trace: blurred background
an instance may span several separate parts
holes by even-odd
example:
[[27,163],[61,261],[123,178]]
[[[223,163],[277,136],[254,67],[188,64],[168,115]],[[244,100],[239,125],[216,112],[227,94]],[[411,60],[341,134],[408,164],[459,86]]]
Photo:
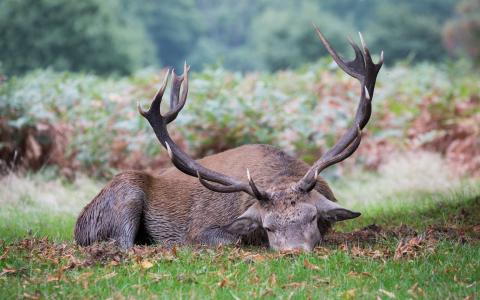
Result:
[[186,59],[192,68],[189,102],[171,130],[177,142],[193,156],[199,157],[248,143],[266,143],[275,145],[310,163],[335,142],[352,120],[360,92],[359,84],[336,67],[323,48],[312,27],[313,22],[321,29],[336,49],[346,57],[354,55],[346,40],[349,35],[358,42],[357,32],[361,31],[375,59],[385,51],[385,64],[377,80],[373,114],[361,147],[352,159],[326,173],[331,179],[353,169],[378,171],[391,157],[411,153],[428,153],[425,165],[439,164],[456,176],[480,176],[480,0],[432,0],[410,1],[376,0],[256,0],[141,0],[137,1],[115,0],[0,0],[0,169],[2,173],[39,171],[71,180],[79,174],[108,179],[121,169],[145,169],[156,171],[170,164],[146,121],[138,115],[135,103],[139,100],[146,105],[155,92],[167,67],[180,69]]

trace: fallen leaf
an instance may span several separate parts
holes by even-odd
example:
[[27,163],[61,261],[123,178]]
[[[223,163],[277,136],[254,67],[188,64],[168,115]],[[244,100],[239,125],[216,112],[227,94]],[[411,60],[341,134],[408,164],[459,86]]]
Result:
[[480,233],[480,224],[473,226],[473,228],[472,228],[474,232],[479,233]]
[[31,299],[35,300],[40,299],[40,296],[36,294],[34,295],[29,294],[27,293],[23,293],[23,296],[27,299]]
[[115,272],[116,271],[109,273],[103,276],[102,278],[105,279],[109,279],[114,277],[118,274]]
[[13,274],[18,272],[18,270],[17,269],[9,268],[4,268],[0,274],[0,276],[2,276],[6,274]]
[[264,292],[261,295],[261,297],[265,297],[271,295],[269,296],[274,296],[275,294],[272,289],[268,288],[266,288]]
[[284,289],[289,288],[299,288],[303,287],[302,288],[306,285],[305,282],[293,282],[291,283],[285,284],[281,287]]
[[354,299],[356,296],[356,289],[352,289],[348,290],[343,293],[343,297],[346,299]]
[[275,285],[277,281],[275,273],[272,273],[269,278],[268,281],[270,285],[271,286]]
[[47,282],[52,282],[61,280],[59,279],[61,278],[57,275],[49,275],[47,278]]
[[86,272],[81,274],[77,277],[77,281],[82,281],[87,279],[95,273],[92,272]]
[[159,274],[153,273],[148,273],[148,276],[152,278],[153,280],[157,282],[162,280],[166,278],[168,278],[171,276],[168,274],[163,273]]
[[0,257],[0,260],[2,260],[6,258],[9,252],[9,247],[6,247],[4,252],[3,253]]
[[311,270],[318,270],[316,271],[320,270],[320,266],[319,268],[318,266],[311,263],[306,259],[304,259],[304,267]]
[[351,271],[346,275],[354,277],[359,276],[365,276],[370,277],[374,278],[373,277],[370,273],[366,272],[359,272]]
[[416,298],[424,295],[423,290],[420,288],[418,283],[415,283],[407,292],[411,295]]
[[325,284],[330,284],[330,280],[323,278],[322,278],[318,276],[313,276],[312,278],[316,283]]
[[254,275],[256,276],[251,277],[249,281],[250,284],[258,284],[260,281],[260,277],[259,279],[258,275]]
[[244,255],[243,260],[246,262],[262,261],[266,260],[266,257],[264,255],[258,254],[250,254],[245,256]]
[[225,287],[230,284],[230,283],[227,278],[223,278],[220,282],[217,283],[218,287],[222,288]]
[[148,260],[144,259],[146,260],[142,260],[140,263],[141,268],[144,269],[148,269],[154,266],[153,263],[152,263]]
[[396,298],[394,293],[387,291],[383,289],[379,289],[379,293],[380,292],[387,296],[388,297],[394,299],[392,298]]

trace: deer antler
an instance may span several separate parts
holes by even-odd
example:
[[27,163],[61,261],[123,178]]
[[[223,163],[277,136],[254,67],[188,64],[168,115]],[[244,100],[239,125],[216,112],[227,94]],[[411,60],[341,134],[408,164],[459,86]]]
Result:
[[[184,72],[182,76],[177,76],[174,71],[168,70],[162,84],[154,98],[148,111],[144,111],[138,103],[138,109],[139,113],[148,120],[161,144],[165,147],[172,162],[179,170],[188,175],[198,178],[201,184],[210,190],[223,193],[241,192],[245,192],[261,201],[268,201],[268,195],[264,192],[259,190],[252,179],[247,168],[248,183],[242,182],[228,176],[206,168],[198,163],[179,148],[171,138],[167,130],[167,124],[174,121],[184,106],[186,102],[188,91],[188,78],[189,66],[185,63],[184,68]],[[170,101],[170,111],[163,116],[160,111],[160,106],[168,81],[171,72],[173,74],[173,78]],[[210,182],[219,183],[214,184]]]
[[361,87],[361,93],[360,100],[355,117],[354,123],[332,148],[325,153],[308,171],[305,175],[296,185],[297,189],[305,192],[309,192],[315,187],[317,176],[322,170],[347,158],[354,153],[360,144],[361,136],[361,131],[368,122],[371,114],[371,104],[377,75],[383,64],[383,50],[381,54],[379,64],[374,64],[369,51],[364,42],[362,35],[359,33],[362,49],[349,38],[349,44],[353,47],[355,54],[355,58],[350,61],[344,61],[331,46],[319,29],[315,25],[315,29],[321,41],[339,67],[349,75],[359,80]]

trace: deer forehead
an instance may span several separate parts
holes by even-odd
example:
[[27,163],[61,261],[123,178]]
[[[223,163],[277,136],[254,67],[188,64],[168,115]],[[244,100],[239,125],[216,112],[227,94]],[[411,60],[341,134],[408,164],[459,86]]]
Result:
[[275,227],[282,227],[294,224],[306,223],[305,220],[309,220],[317,214],[315,206],[305,202],[302,202],[295,205],[287,205],[275,206],[270,209],[265,216],[265,221],[266,225],[271,225]]

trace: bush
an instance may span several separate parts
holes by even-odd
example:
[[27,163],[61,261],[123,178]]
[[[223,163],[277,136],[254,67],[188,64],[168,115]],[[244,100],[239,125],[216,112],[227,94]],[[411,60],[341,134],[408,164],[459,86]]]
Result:
[[[115,170],[128,168],[158,170],[168,164],[168,160],[148,124],[136,111],[136,101],[151,99],[161,80],[161,74],[147,70],[121,79],[104,78],[93,75],[39,71],[9,80],[0,86],[0,159],[11,164],[14,150],[19,152],[18,162],[30,168],[28,151],[49,159],[32,164],[38,167],[50,164],[56,165],[67,174],[80,171],[99,176],[110,176]],[[314,65],[306,66],[295,71],[269,73],[232,73],[221,68],[210,68],[200,73],[191,74],[189,101],[170,131],[178,144],[194,156],[198,157],[248,143],[265,143],[272,144],[310,163],[334,143],[351,121],[359,98],[359,85],[326,59]],[[458,64],[438,66],[421,64],[414,67],[402,65],[380,71],[374,102],[373,116],[359,151],[344,166],[356,162],[371,168],[377,168],[386,155],[404,149],[426,148],[443,154],[465,174],[472,174],[480,170],[480,148],[477,141],[480,110],[480,88],[478,84],[479,75]],[[52,139],[60,141],[61,149],[47,148]],[[11,134],[12,130],[18,130],[19,134]]]

